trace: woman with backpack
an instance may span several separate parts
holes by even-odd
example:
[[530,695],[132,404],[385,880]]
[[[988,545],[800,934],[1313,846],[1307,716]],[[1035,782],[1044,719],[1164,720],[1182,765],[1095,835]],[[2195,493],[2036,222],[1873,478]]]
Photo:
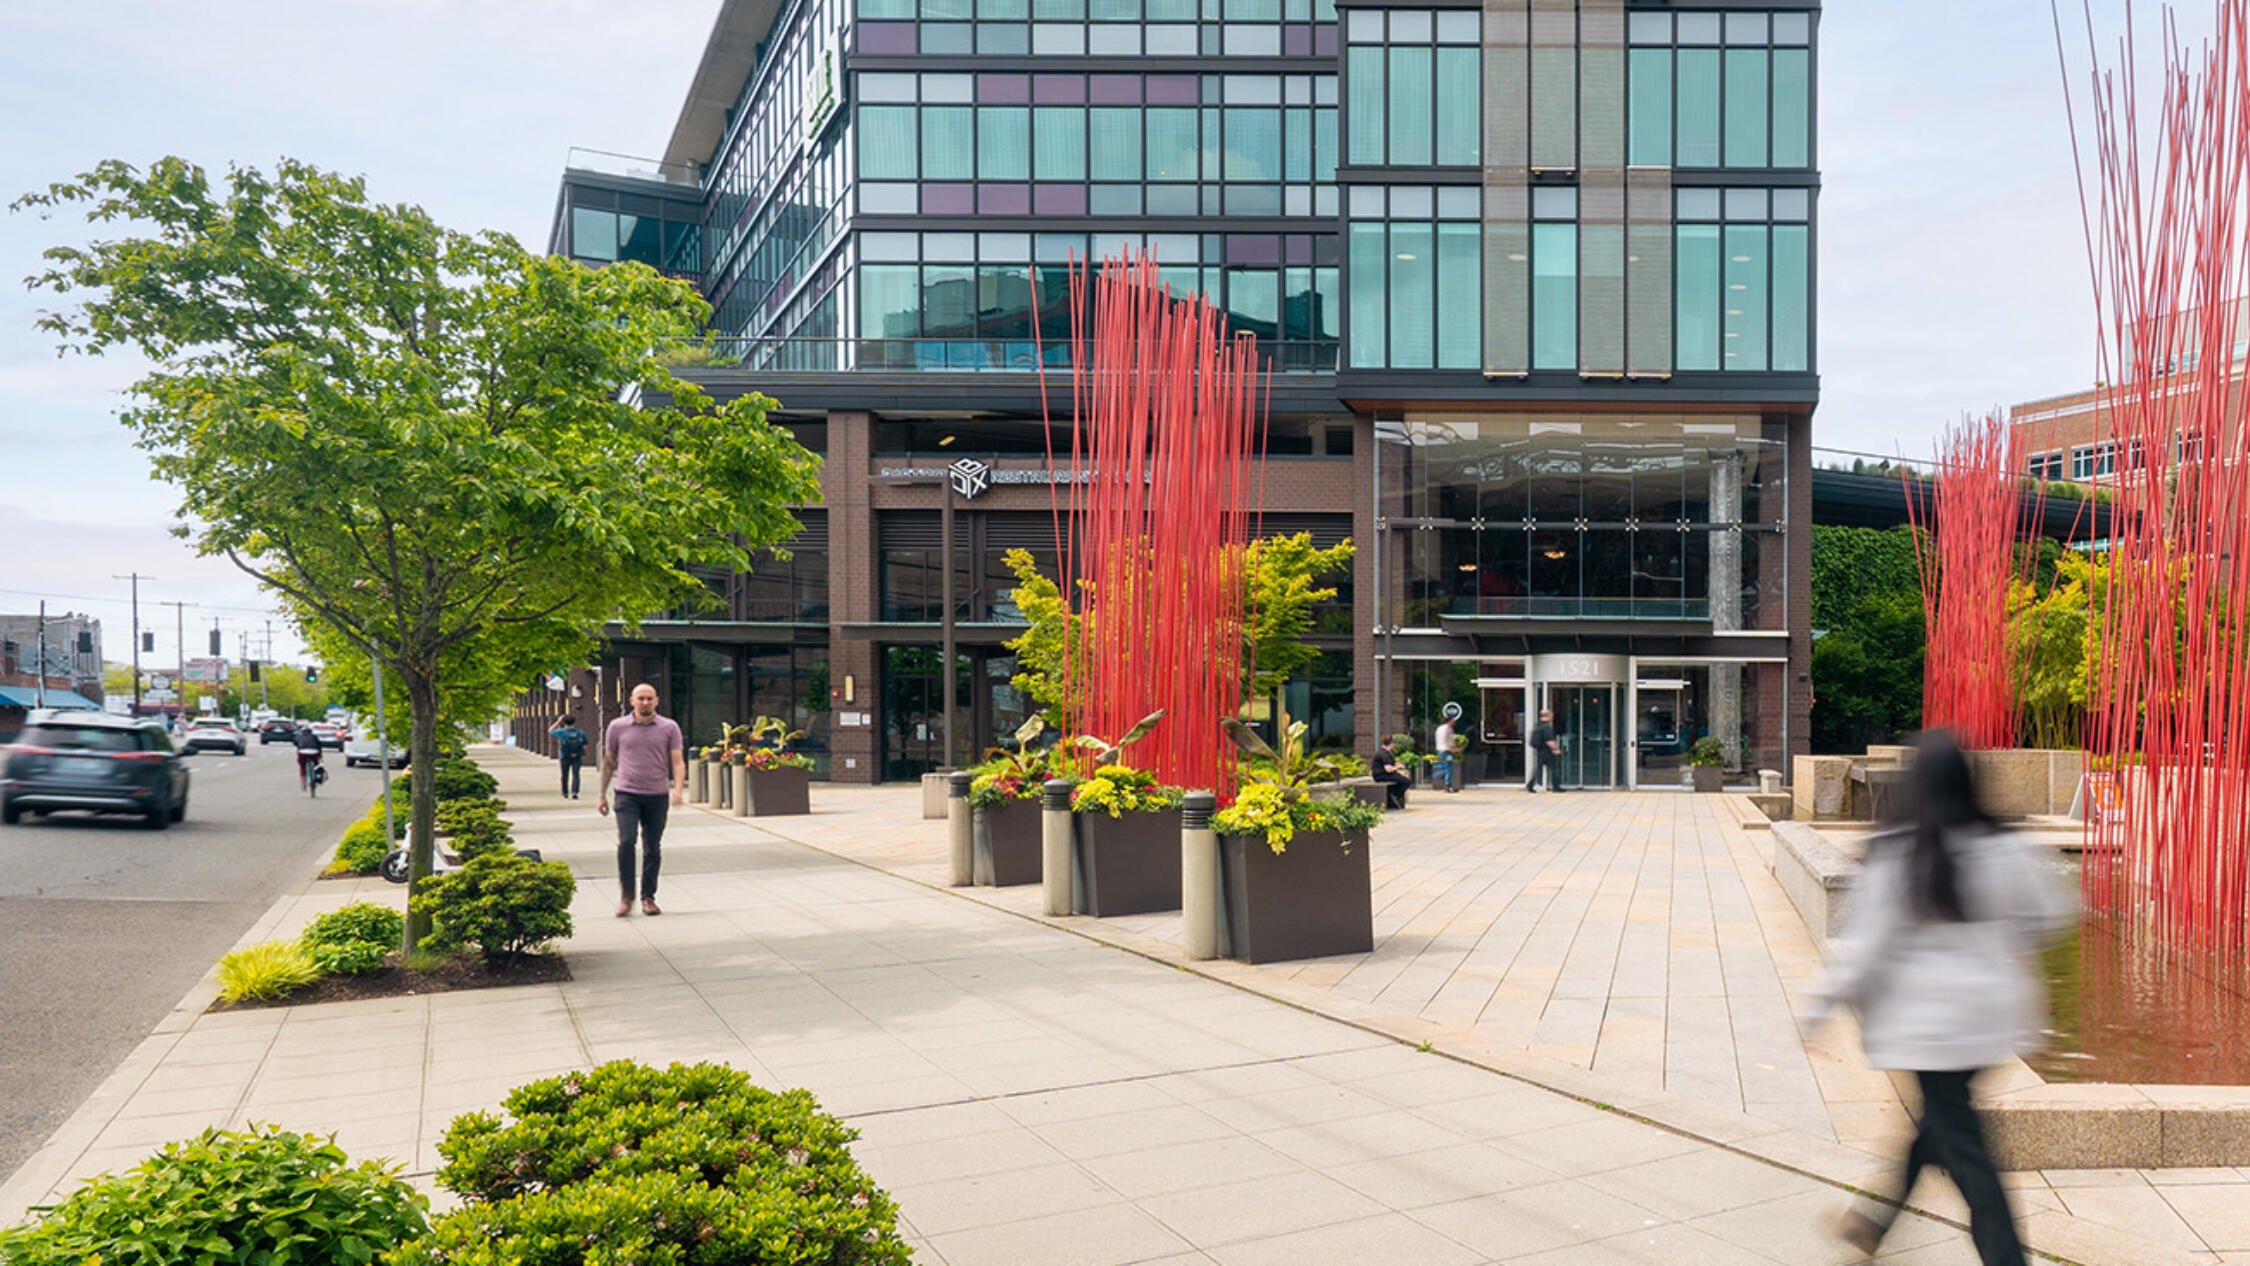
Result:
[[561,791],[564,798],[579,799],[580,774],[584,752],[589,740],[588,734],[577,726],[574,715],[565,715],[549,733],[557,741],[561,776]]
[[[2024,845],[2002,833],[1977,799],[1971,766],[1955,738],[1942,730],[1919,737],[1908,776],[1909,795],[1868,843],[1839,941],[1830,950],[1829,976],[1816,992],[1806,1028],[1817,1026],[1839,1003],[1857,1011],[1868,1064],[1877,1069],[1914,1072],[1924,1104],[1896,1200],[1903,1203],[1925,1165],[1945,1168],[1969,1207],[1973,1245],[1983,1266],[2023,1266],[2023,1252],[1969,1090],[1977,1071],[2041,1046],[2049,1018],[2037,952],[2076,925],[2076,900]],[[1859,1253],[1874,1255],[1899,1208],[1886,1202],[1842,1215],[1836,1233]]]

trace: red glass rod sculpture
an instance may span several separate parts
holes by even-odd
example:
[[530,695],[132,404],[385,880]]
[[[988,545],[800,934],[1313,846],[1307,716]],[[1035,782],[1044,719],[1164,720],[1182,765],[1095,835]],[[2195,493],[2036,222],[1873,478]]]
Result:
[[1241,706],[1245,665],[1243,560],[1259,498],[1251,480],[1263,445],[1266,387],[1253,337],[1230,334],[1226,316],[1200,297],[1176,297],[1165,287],[1154,257],[1129,253],[1100,263],[1074,262],[1070,272],[1073,424],[1067,472],[1058,453],[1049,456],[1069,500],[1056,506],[1059,564],[1079,614],[1071,663],[1074,732],[1114,740],[1159,709],[1166,719],[1127,753],[1131,763],[1168,783],[1232,795],[1234,762],[1218,724]]
[[2088,22],[2090,132],[2078,163],[2087,242],[2100,325],[2098,370],[2113,465],[2105,586],[2097,584],[2099,645],[2089,659],[2089,845],[2083,874],[2088,905],[2120,917],[2126,929],[2174,946],[2250,951],[2250,433],[2243,413],[2244,281],[2250,244],[2250,0],[2212,0],[2212,35],[2189,50],[2166,12],[2161,97],[2151,102],[2139,94],[2130,42],[2105,71]]
[[2011,583],[2025,576],[2033,552],[2018,549],[2020,514],[2018,447],[2005,414],[1996,412],[1979,419],[1964,418],[1949,429],[1939,444],[1937,473],[1927,482],[1905,473],[1908,511],[1913,524],[1926,625],[1923,725],[1951,728],[1967,748],[2013,748],[2018,738],[2018,712],[2007,606]]

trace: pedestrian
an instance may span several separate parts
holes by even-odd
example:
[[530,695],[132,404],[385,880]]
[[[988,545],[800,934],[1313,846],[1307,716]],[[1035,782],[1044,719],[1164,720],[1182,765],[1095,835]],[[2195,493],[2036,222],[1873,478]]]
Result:
[[307,723],[300,722],[292,733],[292,744],[296,756],[300,780],[300,789],[307,789],[313,772],[322,762],[322,746],[320,738]]
[[[1867,1060],[1876,1069],[1913,1072],[1922,1092],[1922,1111],[1895,1200],[1904,1202],[1925,1165],[1944,1167],[1969,1208],[1972,1242],[1983,1266],[2022,1266],[2023,1251],[1971,1097],[1970,1081],[1979,1070],[2039,1048],[2048,1019],[2037,951],[2075,926],[2076,902],[2021,843],[1999,832],[1978,801],[1968,760],[1950,733],[1931,730],[1917,740],[1904,803],[1868,842],[1842,935],[1831,951],[1828,977],[1816,988],[1805,1026],[1809,1035],[1838,1004],[1857,1011]],[[1857,1252],[1873,1256],[1897,1213],[1897,1203],[1870,1203],[1839,1216],[1836,1233]]]
[[1404,736],[1397,736],[1380,745],[1370,763],[1370,772],[1374,781],[1385,787],[1385,807],[1389,809],[1404,809],[1408,791],[1412,777],[1404,770],[1393,748]]
[[548,733],[556,740],[561,774],[561,792],[564,798],[580,798],[580,775],[584,752],[590,736],[576,725],[575,715],[565,715]]
[[657,714],[657,693],[652,684],[641,683],[630,694],[631,713],[612,721],[605,731],[596,811],[611,815],[611,786],[616,788],[617,857],[621,894],[616,917],[629,916],[635,893],[636,831],[639,837],[639,893],[642,912],[653,917],[662,913],[655,899],[661,860],[661,842],[671,804],[682,803],[685,779],[684,741],[677,723]]
[[1456,777],[1455,728],[1451,717],[1444,717],[1437,729],[1434,742],[1436,758],[1435,781],[1449,794],[1459,790]]
[[1560,785],[1561,748],[1552,709],[1542,709],[1538,715],[1538,722],[1531,735],[1529,755],[1531,763],[1526,788],[1527,792],[1536,792],[1542,773],[1547,777],[1548,790],[1558,792],[1564,790]]

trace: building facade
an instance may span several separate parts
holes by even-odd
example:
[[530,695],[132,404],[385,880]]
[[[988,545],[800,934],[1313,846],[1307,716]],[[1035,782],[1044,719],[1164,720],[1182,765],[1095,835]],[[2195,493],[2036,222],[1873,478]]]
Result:
[[1736,774],[1786,766],[1809,738],[1810,417],[1816,404],[1817,4],[1538,0],[1401,6],[1288,0],[728,0],[661,163],[577,162],[565,173],[551,248],[592,263],[636,259],[695,280],[714,306],[711,363],[682,372],[720,398],[756,389],[782,401],[777,419],[825,457],[824,495],[785,559],[710,581],[711,602],[614,638],[602,666],[528,696],[519,740],[537,746],[557,704],[590,699],[609,717],[633,681],[652,678],[699,742],[725,722],[771,713],[805,728],[828,777],[854,782],[909,777],[944,765],[941,577],[954,574],[956,760],[971,756],[1025,711],[1011,686],[1008,548],[1054,562],[1046,417],[1068,426],[1069,261],[1144,248],[1181,291],[1202,294],[1259,339],[1273,374],[1261,530],[1356,542],[1356,562],[1316,634],[1323,654],[1288,701],[1324,743],[1363,750],[1402,728],[1425,742],[1449,703],[1461,705],[1474,773],[1521,778],[1530,717],[1555,709],[1576,786],[1675,785],[1694,739],[1718,737]]

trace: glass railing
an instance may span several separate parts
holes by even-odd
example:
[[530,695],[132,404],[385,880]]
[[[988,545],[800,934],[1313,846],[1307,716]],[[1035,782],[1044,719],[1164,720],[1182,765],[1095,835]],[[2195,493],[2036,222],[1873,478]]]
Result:
[[[683,345],[673,363],[679,367],[736,367],[755,370],[821,372],[1050,372],[1072,368],[1072,351],[1068,344],[1012,339],[858,339],[796,338],[708,338]],[[1335,340],[1259,340],[1257,345],[1265,367],[1272,373],[1333,373],[1336,367],[1338,344]]]
[[648,181],[701,188],[699,169],[694,164],[672,163],[656,159],[622,154],[610,151],[572,146],[566,156],[566,169],[584,171]]
[[1521,619],[1678,620],[1702,621],[1711,618],[1708,598],[1593,597],[1589,596],[1458,596],[1409,599],[1406,605],[1406,624],[1415,627],[1432,627],[1444,616]]

